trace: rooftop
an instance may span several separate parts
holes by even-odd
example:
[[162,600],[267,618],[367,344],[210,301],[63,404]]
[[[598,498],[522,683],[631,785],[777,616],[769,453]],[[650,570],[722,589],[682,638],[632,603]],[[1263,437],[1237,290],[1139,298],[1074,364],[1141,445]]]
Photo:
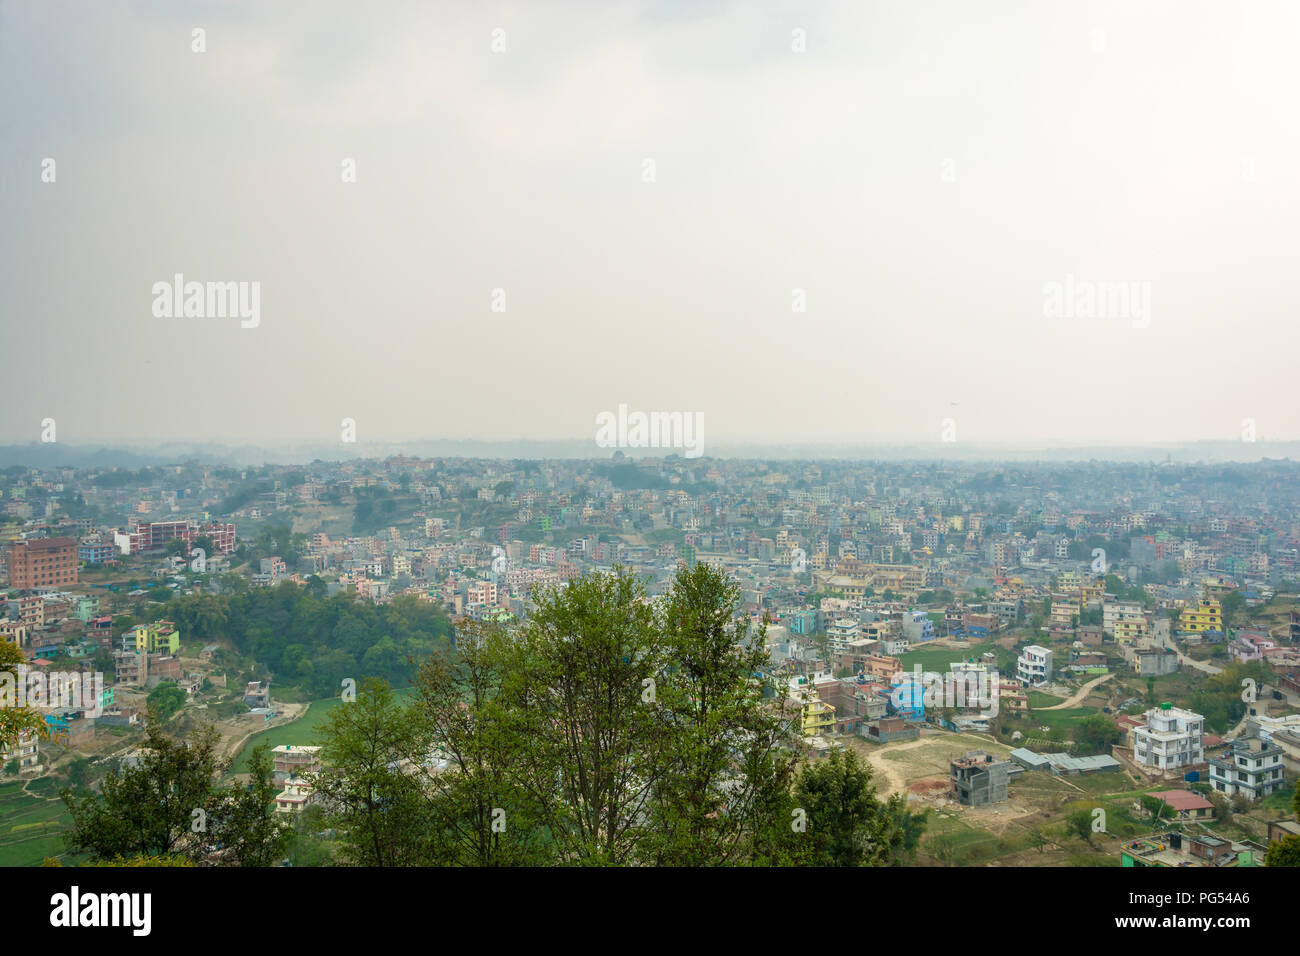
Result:
[[1193,791],[1185,790],[1170,790],[1151,793],[1150,796],[1163,801],[1170,807],[1179,812],[1212,809],[1214,805],[1208,800]]

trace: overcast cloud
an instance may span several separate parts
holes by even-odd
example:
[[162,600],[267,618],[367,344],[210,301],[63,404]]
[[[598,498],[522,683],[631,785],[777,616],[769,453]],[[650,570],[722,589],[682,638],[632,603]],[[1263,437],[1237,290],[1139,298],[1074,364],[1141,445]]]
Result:
[[[1296,384],[1300,191],[1297,186],[1300,5],[1289,3],[846,2],[842,3],[136,3],[9,1],[0,7],[0,349],[5,359],[0,440],[36,441],[43,417],[57,419],[60,440],[329,440],[349,416],[364,439],[591,437],[597,413],[619,407],[701,412],[711,441],[932,441],[950,416],[964,441],[1146,442],[1235,437],[1250,416],[1262,439],[1300,439]],[[154,317],[152,286],[179,272],[188,280],[260,282],[261,321]],[[1149,322],[1045,317],[1045,285],[1075,282],[1142,282],[1151,295]],[[192,53],[192,29],[206,30],[206,53]],[[792,312],[792,289],[806,290],[807,312]],[[57,181],[42,182],[43,159],[56,160]],[[344,159],[356,160],[356,183],[342,182]],[[505,290],[506,312],[490,311],[496,288]]]

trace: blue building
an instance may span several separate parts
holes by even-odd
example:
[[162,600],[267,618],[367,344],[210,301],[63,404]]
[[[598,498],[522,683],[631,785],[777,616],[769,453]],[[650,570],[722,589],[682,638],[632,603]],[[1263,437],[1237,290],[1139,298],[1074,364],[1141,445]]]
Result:
[[901,674],[897,678],[898,682],[889,696],[889,704],[892,712],[908,721],[923,721],[925,717],[925,690],[923,682],[916,679],[915,675]]

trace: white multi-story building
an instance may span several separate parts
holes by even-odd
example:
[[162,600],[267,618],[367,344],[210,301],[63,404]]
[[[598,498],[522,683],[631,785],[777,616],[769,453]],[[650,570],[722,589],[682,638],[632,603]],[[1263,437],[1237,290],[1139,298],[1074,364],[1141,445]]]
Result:
[[829,649],[833,652],[841,652],[845,650],[850,642],[858,639],[860,632],[860,626],[858,621],[851,618],[841,618],[834,621],[827,629]]
[[1210,761],[1210,782],[1215,791],[1231,796],[1240,794],[1253,801],[1282,788],[1284,784],[1283,751],[1281,747],[1256,736],[1235,740],[1223,757]]
[[1204,716],[1166,703],[1146,713],[1147,725],[1133,729],[1134,755],[1138,763],[1159,770],[1171,770],[1204,762]]
[[1022,684],[1028,686],[1040,686],[1051,679],[1052,671],[1053,653],[1051,649],[1038,645],[1029,645],[1022,650],[1017,660],[1017,680]]
[[320,746],[280,745],[272,749],[273,767],[273,778],[277,783],[294,776],[309,775],[317,772],[321,769]]

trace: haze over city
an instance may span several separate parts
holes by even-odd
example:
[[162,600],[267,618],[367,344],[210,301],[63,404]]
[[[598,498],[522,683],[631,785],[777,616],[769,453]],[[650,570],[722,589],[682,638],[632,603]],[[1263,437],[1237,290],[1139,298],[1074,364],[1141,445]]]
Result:
[[[994,935],[1008,950],[1141,929],[1294,931],[1289,868],[1300,867],[1300,407],[1296,406],[1300,3],[1259,0],[0,0],[0,674],[0,870],[17,869],[4,912],[22,950],[63,951],[68,929],[222,946],[370,948],[404,922],[468,928],[499,947],[539,927],[572,943],[674,938],[675,914],[652,902],[685,898],[738,956],[809,923],[868,932],[873,945]],[[865,908],[810,889],[870,867]],[[989,868],[988,879],[941,879],[954,869]]]
[[[1298,128],[1287,121],[1300,72],[1292,48],[1300,11],[1288,3],[1234,4],[830,3],[803,10],[783,3],[561,4],[84,4],[52,2],[0,6],[0,177],[1,351],[9,357],[0,441],[35,442],[49,417],[65,443],[180,441],[337,443],[342,418],[354,419],[359,439],[593,440],[596,416],[621,404],[702,414],[708,443],[938,443],[944,419],[954,420],[957,443],[1121,444],[1237,439],[1250,418],[1261,441],[1300,439],[1294,383]],[[260,321],[156,316],[152,287],[179,274],[198,282],[260,283]],[[1047,317],[1045,287],[1070,282],[1130,284],[1150,297],[1146,319]]]

